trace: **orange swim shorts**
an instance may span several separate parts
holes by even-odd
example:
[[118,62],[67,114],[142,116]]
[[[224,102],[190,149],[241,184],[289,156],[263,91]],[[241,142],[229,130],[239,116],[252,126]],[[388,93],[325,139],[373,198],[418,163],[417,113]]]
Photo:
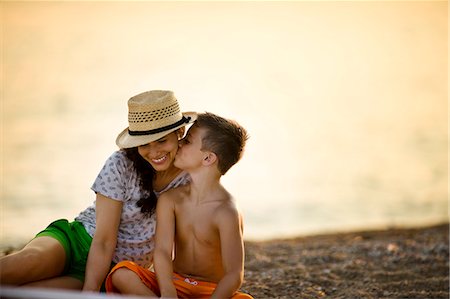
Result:
[[[174,272],[172,280],[177,291],[178,298],[210,298],[216,287],[217,284],[184,277]],[[129,261],[122,261],[113,268],[106,279],[106,287],[107,293],[113,292],[117,292],[112,283],[112,275],[118,268],[126,268],[136,273],[144,284],[153,292],[158,296],[160,296],[156,275],[155,273],[147,269],[145,269],[134,263]],[[247,294],[241,292],[237,292],[230,298],[237,299],[253,299],[253,297]]]

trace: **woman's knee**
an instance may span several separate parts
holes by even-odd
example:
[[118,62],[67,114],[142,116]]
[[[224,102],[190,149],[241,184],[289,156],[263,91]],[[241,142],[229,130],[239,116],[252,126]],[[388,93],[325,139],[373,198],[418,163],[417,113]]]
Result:
[[22,250],[4,257],[0,260],[1,276],[0,281],[4,284],[12,284],[14,285],[28,282],[26,278],[33,274],[39,267],[39,265],[41,262],[41,256],[40,251],[32,248],[24,248]]
[[31,246],[27,246],[19,251],[1,258],[0,263],[0,280],[2,284],[7,284],[18,285],[38,280],[60,275],[63,271],[65,266],[65,251],[61,252],[60,250],[54,250]]

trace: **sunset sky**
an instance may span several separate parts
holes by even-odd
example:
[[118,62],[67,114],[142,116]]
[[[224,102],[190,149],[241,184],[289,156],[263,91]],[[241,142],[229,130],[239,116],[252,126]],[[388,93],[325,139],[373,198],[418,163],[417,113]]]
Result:
[[[447,174],[448,9],[446,1],[410,2],[365,2],[361,1],[311,2],[307,1],[275,2],[54,2],[1,2],[2,58],[1,86],[2,150],[2,227],[13,226],[16,208],[41,215],[34,225],[42,226],[57,216],[43,212],[62,200],[70,205],[55,210],[64,217],[72,217],[92,202],[91,185],[106,158],[116,149],[114,142],[117,134],[127,126],[126,101],[132,96],[148,89],[172,89],[184,110],[209,111],[237,120],[245,126],[251,135],[244,157],[222,180],[236,196],[251,222],[273,217],[284,227],[279,229],[279,234],[293,234],[314,229],[317,219],[289,227],[289,223],[302,216],[283,212],[308,207],[317,211],[330,209],[339,203],[352,205],[358,202],[367,208],[356,207],[355,215],[385,208],[391,201],[438,202],[447,208]],[[385,220],[366,216],[368,223],[351,222],[349,226],[382,224]],[[256,236],[266,236],[254,224],[247,230]],[[253,215],[256,206],[266,212]],[[276,205],[276,215],[268,215]],[[42,205],[42,215],[38,212],[39,201]]]

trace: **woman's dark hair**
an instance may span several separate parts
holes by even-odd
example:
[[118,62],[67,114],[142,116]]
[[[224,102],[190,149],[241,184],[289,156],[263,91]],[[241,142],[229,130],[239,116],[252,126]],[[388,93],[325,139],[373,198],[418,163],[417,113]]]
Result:
[[137,206],[141,208],[142,213],[149,217],[154,213],[156,207],[157,199],[156,195],[153,190],[153,180],[155,173],[154,169],[138,152],[138,147],[123,149],[125,151],[127,158],[132,161],[137,173],[139,182],[141,189],[146,196],[142,198],[137,202]]

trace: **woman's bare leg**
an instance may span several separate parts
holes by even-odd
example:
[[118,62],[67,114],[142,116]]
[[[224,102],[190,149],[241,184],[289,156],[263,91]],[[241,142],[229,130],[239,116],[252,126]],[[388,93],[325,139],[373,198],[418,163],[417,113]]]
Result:
[[61,275],[64,269],[66,260],[66,254],[63,246],[54,238],[46,236],[42,236],[34,239],[21,250],[15,253],[5,256],[0,259],[0,283],[6,285],[19,285],[51,278],[56,277]]
[[60,276],[58,277],[53,278],[37,281],[22,285],[22,287],[48,288],[52,288],[69,289],[81,290],[83,287],[83,282],[73,277],[67,276]]

